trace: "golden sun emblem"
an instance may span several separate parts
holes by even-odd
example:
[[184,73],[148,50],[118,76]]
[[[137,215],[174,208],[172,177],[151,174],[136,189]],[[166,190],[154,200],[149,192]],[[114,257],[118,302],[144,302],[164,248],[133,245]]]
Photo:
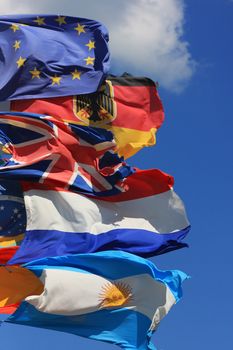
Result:
[[103,286],[103,287],[101,292],[99,296],[100,302],[100,308],[114,307],[123,306],[129,303],[132,299],[132,288],[128,285],[124,283],[121,282],[111,283],[110,282]]

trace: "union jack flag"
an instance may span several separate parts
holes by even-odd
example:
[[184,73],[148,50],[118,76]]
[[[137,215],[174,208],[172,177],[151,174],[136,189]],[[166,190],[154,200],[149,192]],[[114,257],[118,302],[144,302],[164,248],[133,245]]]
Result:
[[[70,190],[85,194],[103,196],[116,194],[124,190],[122,185],[124,178],[130,175],[133,171],[131,167],[125,164],[124,160],[117,155],[114,151],[116,146],[111,132],[101,129],[77,125],[56,120],[52,117],[39,114],[35,114],[15,112],[0,112],[0,140],[2,164],[0,166],[0,178],[4,178],[31,181],[36,182],[40,185],[66,190]],[[4,154],[9,156],[4,157]]]

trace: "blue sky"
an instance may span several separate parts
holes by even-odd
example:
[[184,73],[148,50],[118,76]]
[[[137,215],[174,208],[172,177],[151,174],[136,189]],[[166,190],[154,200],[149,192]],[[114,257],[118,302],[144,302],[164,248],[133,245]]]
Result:
[[[231,338],[233,319],[233,304],[230,291],[233,286],[232,267],[232,253],[233,239],[231,222],[232,208],[231,202],[233,169],[232,160],[232,113],[233,102],[231,88],[233,77],[232,61],[233,57],[232,37],[233,2],[229,0],[129,0],[108,1],[100,0],[94,10],[91,1],[76,1],[66,6],[64,1],[43,1],[33,6],[26,0],[15,5],[13,1],[1,0],[2,14],[19,12],[32,13],[63,13],[103,20],[109,28],[112,39],[113,64],[111,72],[120,73],[127,71],[133,74],[144,74],[151,78],[160,82],[160,93],[166,113],[166,120],[157,135],[157,147],[145,149],[130,160],[131,164],[144,168],[159,168],[175,177],[175,189],[184,201],[192,226],[188,239],[189,248],[167,254],[152,259],[160,269],[182,269],[193,278],[184,283],[184,298],[170,312],[162,322],[153,339],[158,350],[230,349],[231,345]],[[79,338],[72,335],[20,326],[3,324],[0,330],[2,348],[25,350],[37,350],[53,346],[56,350],[67,349],[118,349],[115,346]],[[136,31],[130,52],[121,52],[127,45],[127,34]],[[150,39],[143,41],[135,41],[144,37]],[[137,38],[138,27],[140,34]],[[131,24],[136,21],[136,25]]]

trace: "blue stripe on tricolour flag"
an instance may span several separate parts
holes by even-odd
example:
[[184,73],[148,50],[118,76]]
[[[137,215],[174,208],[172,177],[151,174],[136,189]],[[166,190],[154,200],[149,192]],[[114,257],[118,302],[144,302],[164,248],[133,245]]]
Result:
[[83,253],[83,252],[90,253],[103,250],[120,250],[146,257],[161,254],[187,246],[188,245],[181,241],[184,239],[189,231],[190,227],[189,225],[187,228],[171,233],[158,234],[153,232],[141,229],[116,229],[97,235],[84,232],[80,233],[74,232],[68,232],[53,230],[48,231],[46,230],[41,230],[27,231],[26,236],[23,241],[20,249],[11,260],[10,264],[19,264],[35,259],[33,258],[39,259],[48,256],[55,256],[68,254]]

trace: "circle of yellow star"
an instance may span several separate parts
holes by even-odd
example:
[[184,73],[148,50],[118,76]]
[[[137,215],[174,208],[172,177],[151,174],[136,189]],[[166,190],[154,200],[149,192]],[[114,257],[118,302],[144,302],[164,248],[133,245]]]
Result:
[[84,30],[85,25],[80,25],[80,23],[78,23],[77,27],[74,28],[78,33],[79,36],[81,33],[85,33],[85,28]]
[[13,32],[17,32],[15,31],[20,30],[19,26],[15,24],[12,24],[10,28],[11,30],[12,28]]
[[59,27],[60,26],[63,24],[67,24],[65,20],[66,18],[66,16],[59,16],[54,20],[59,23]]
[[89,56],[83,60],[87,61],[86,62],[86,65],[94,65],[94,60],[95,60],[94,56],[93,58]]
[[87,46],[89,48],[89,52],[91,49],[95,49],[95,41],[93,41],[89,40],[89,42],[84,46]]
[[50,77],[52,80],[52,86],[55,85],[55,84],[60,85],[60,80],[61,82],[62,77],[58,77],[56,74],[54,77]]
[[45,25],[45,21],[44,23],[45,18],[39,17],[38,16],[36,20],[33,21],[36,23],[40,26],[41,25]]
[[24,65],[24,64],[26,60],[27,59],[20,56],[18,60],[16,62],[18,66],[18,68],[19,68]]
[[81,75],[81,72],[76,69],[72,72],[71,71],[72,76],[72,80],[79,79],[80,81],[81,77],[80,79]]
[[34,70],[30,71],[31,75],[32,75],[32,79],[36,78],[40,79],[40,73],[42,73],[38,70],[37,69],[35,66]]
[[13,43],[13,47],[15,48],[15,51],[20,48],[21,41],[19,40],[15,40],[14,45]]

